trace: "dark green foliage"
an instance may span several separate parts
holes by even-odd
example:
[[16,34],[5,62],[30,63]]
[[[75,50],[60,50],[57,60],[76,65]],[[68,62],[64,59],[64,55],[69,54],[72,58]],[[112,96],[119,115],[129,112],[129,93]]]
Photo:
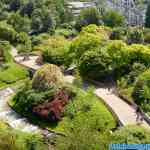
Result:
[[150,28],[150,3],[149,1],[147,8],[145,22],[145,27]]
[[125,40],[126,39],[127,29],[122,27],[116,27],[118,28],[114,28],[110,37],[111,40]]
[[17,45],[17,49],[19,53],[27,53],[31,52],[32,48],[32,44],[30,38],[27,33],[23,32],[20,32],[17,36],[17,43],[20,43]]
[[2,40],[11,41],[9,42],[14,42],[16,39],[17,33],[13,28],[10,24],[9,26],[6,22],[0,22],[0,39]]
[[75,24],[76,29],[80,31],[82,27],[86,26],[90,24],[94,24],[99,25],[100,23],[100,17],[99,13],[96,8],[89,8],[82,10],[76,22],[76,26]]
[[139,28],[129,28],[128,30],[127,37],[127,41],[129,44],[136,43],[143,43],[144,41],[143,31]]
[[12,11],[17,11],[19,9],[21,5],[21,1],[19,0],[12,0],[9,4],[9,10]]
[[111,27],[115,27],[122,26],[124,23],[124,17],[119,13],[115,11],[111,10],[108,11],[104,14],[103,19],[104,25]]
[[8,17],[7,22],[8,24],[12,25],[14,29],[18,32],[27,32],[28,33],[29,32],[31,27],[30,23],[31,23],[30,19],[26,16],[22,17],[19,13],[20,12],[15,12],[17,13],[13,13]]
[[31,88],[31,85],[28,81],[17,93],[13,99],[13,101],[15,109],[21,113],[25,114],[27,113],[31,113],[32,111],[33,106],[35,106],[41,103],[42,103],[48,99],[50,100],[52,97],[54,93],[55,89],[54,90],[52,89],[47,90],[49,91],[41,92],[37,91]]
[[95,50],[87,52],[84,54],[82,56],[80,60],[79,68],[80,72],[81,75],[88,78],[93,79],[101,80],[101,79],[105,77],[106,78],[108,74],[109,77],[109,69],[108,69],[111,62],[111,60],[105,49],[100,49],[102,50]]
[[148,68],[148,70],[141,74],[138,78],[134,88],[133,93],[132,95],[135,100],[135,102],[141,106],[146,112],[150,112],[150,106],[149,108],[150,102],[150,71]]

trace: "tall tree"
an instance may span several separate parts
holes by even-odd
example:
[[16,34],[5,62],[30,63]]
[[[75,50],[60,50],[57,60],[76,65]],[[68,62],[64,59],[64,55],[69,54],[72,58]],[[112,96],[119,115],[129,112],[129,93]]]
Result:
[[145,27],[150,28],[150,1],[147,7],[146,15],[145,22]]

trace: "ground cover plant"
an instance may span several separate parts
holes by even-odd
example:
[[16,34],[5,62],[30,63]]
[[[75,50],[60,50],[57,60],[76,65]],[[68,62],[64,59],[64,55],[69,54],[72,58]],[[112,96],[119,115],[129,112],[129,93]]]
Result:
[[11,48],[9,44],[10,43],[5,42],[1,42],[0,47],[0,48],[3,53],[3,61],[1,62],[0,73],[0,87],[8,86],[15,83],[16,82],[20,80],[22,80],[26,78],[27,78],[28,73],[27,72],[24,68],[19,65],[14,63],[12,58],[10,54],[10,50]]
[[41,135],[29,133],[26,133],[13,129],[6,124],[6,123],[1,120],[0,125],[0,149],[17,150],[46,150],[48,149],[48,145],[44,140],[44,139]]

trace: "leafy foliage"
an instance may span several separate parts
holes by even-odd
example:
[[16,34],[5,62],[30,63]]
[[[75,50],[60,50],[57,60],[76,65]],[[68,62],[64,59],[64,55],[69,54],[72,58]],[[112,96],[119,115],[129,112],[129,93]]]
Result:
[[55,36],[57,37],[52,37],[47,40],[43,41],[44,42],[40,45],[34,48],[39,50],[42,51],[43,55],[44,61],[54,64],[60,65],[65,64],[66,55],[69,50],[70,42],[68,41],[64,38],[60,36]]
[[82,10],[76,22],[76,26],[75,24],[76,29],[80,31],[82,27],[86,26],[90,24],[94,24],[99,25],[100,23],[100,17],[99,13],[96,8],[87,8],[83,10]]
[[44,141],[43,137],[40,135],[33,134],[29,133],[24,133],[17,130],[15,130],[9,127],[4,123],[1,120],[0,127],[0,149],[17,150],[47,150],[48,148],[48,146]]
[[150,112],[150,106],[149,108],[150,100],[150,70],[148,70],[146,71],[139,76],[135,85],[134,91],[133,92],[133,96],[137,104],[139,104],[146,112]]
[[35,74],[33,78],[32,85],[33,89],[40,90],[38,91],[43,91],[48,89],[52,87],[58,86],[64,83],[63,77],[64,78],[62,73],[60,69],[60,68],[55,65],[51,64],[47,64],[43,66],[35,73]]
[[150,131],[148,129],[138,126],[128,126],[123,128],[122,128],[114,133],[114,135],[113,133],[111,138],[112,138],[111,144],[112,143],[120,143],[125,144],[123,143],[132,144],[136,143],[139,144],[144,144],[149,143],[150,139]]
[[124,17],[122,15],[115,11],[111,10],[107,11],[105,15],[104,14],[103,19],[104,25],[111,27],[115,27],[122,26],[124,23]]

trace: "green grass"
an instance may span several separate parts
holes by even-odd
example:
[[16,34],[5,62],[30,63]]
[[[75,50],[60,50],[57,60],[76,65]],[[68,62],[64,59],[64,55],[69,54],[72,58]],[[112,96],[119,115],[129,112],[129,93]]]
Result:
[[6,87],[11,85],[17,82],[18,81],[25,79],[27,76],[27,71],[22,67],[17,64],[16,64],[12,62],[8,63],[8,68],[6,69],[1,69],[0,72],[0,88]]
[[[99,98],[96,97],[93,93],[93,91],[88,91],[86,92],[80,89],[77,90],[77,95],[72,102],[71,100],[70,103],[66,106],[64,114],[61,121],[57,122],[49,122],[41,119],[37,117],[33,116],[32,112],[30,112],[27,114],[21,111],[21,107],[16,110],[12,97],[8,104],[19,113],[26,117],[34,124],[38,125],[43,128],[47,128],[49,130],[57,132],[64,132],[67,127],[76,122],[76,120],[86,120],[87,122],[87,124],[91,124],[93,127],[93,123],[96,127],[97,128],[102,130],[109,129],[107,130],[112,129],[116,127],[116,120]],[[90,106],[90,109],[87,111],[84,109],[88,106]],[[72,114],[72,112],[74,117],[72,118],[70,118],[70,114]]]

